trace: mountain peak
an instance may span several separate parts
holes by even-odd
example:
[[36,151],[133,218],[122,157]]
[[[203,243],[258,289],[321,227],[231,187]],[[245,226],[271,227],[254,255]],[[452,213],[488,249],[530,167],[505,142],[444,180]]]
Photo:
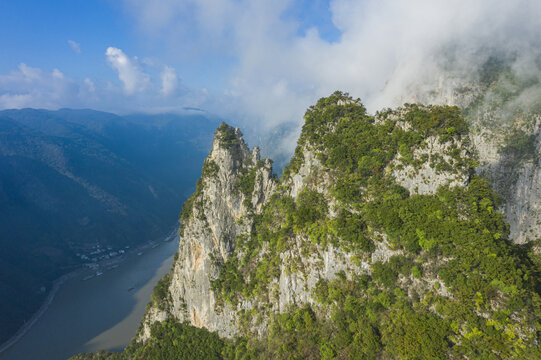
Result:
[[241,146],[244,144],[243,135],[239,128],[235,128],[231,126],[224,122],[223,121],[216,130],[215,135],[215,142],[219,143],[220,147],[228,148],[240,145]]
[[166,319],[208,329],[228,338],[242,337],[248,341],[246,358],[250,358],[249,348],[262,350],[263,356],[320,354],[322,358],[340,358],[339,354],[359,354],[367,358],[508,358],[515,353],[517,358],[537,358],[538,339],[533,336],[538,322],[539,299],[532,260],[509,241],[508,227],[498,209],[498,198],[486,180],[472,174],[476,156],[470,149],[467,125],[456,107],[407,105],[370,116],[359,100],[353,100],[348,94],[336,92],[308,109],[301,137],[293,159],[279,182],[271,176],[270,161],[258,161],[258,150],[249,151],[240,131],[224,123],[217,129],[212,151],[206,161],[196,192],[187,202],[192,212],[185,212],[178,256],[161,300],[155,299],[143,322],[139,346],[151,346],[157,335],[152,324]]

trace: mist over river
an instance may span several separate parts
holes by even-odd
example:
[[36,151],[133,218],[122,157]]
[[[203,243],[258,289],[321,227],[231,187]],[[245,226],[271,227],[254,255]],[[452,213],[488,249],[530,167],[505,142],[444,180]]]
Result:
[[169,271],[175,253],[178,247],[178,237],[174,235],[172,241],[156,241],[159,246],[151,247],[141,251],[139,256],[135,253],[131,254],[115,268],[104,271],[102,275],[83,280],[89,273],[81,273],[65,282],[60,288],[48,309],[21,339],[11,347],[0,354],[0,360],[28,360],[32,359],[49,360],[65,359],[77,353],[101,350],[121,351],[129,343],[135,334],[153,289],[158,280]]

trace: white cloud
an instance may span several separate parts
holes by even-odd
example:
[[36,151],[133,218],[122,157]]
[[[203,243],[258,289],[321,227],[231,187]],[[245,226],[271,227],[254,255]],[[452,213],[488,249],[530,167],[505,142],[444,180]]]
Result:
[[[532,53],[532,49],[540,49],[538,36],[541,32],[541,2],[534,0],[449,0],[445,1],[423,0],[330,0],[330,15],[341,36],[331,42],[321,37],[316,25],[302,33],[295,19],[284,15],[295,4],[294,0],[259,1],[245,0],[157,0],[150,3],[143,0],[123,0],[127,11],[139,22],[142,32],[155,41],[160,41],[181,60],[188,56],[226,59],[231,65],[223,67],[224,73],[218,75],[227,84],[209,105],[211,110],[227,117],[236,119],[264,134],[271,127],[288,122],[301,123],[304,110],[320,98],[338,90],[348,91],[355,97],[360,97],[371,112],[416,99],[436,88],[443,95],[445,88],[457,84],[441,74],[457,76],[470,75],[492,54]],[[294,144],[289,143],[283,147],[290,151]],[[431,97],[432,101],[446,101],[441,98]]]
[[0,97],[0,109],[16,109],[28,107],[33,106],[28,104],[35,104],[34,100],[30,94],[2,94]]
[[237,65],[225,75],[229,85],[224,91],[231,99],[223,99],[225,106],[246,118],[259,120],[259,124],[274,124],[301,118],[302,112],[320,96],[325,96],[337,89],[349,91],[353,96],[360,96],[372,111],[384,106],[395,105],[411,91],[412,83],[436,83],[442,67],[442,55],[444,51],[456,60],[453,66],[466,71],[483,62],[491,50],[497,49],[509,53],[526,49],[532,45],[541,31],[541,2],[532,0],[478,0],[474,1],[458,0],[439,1],[427,0],[402,1],[398,0],[331,0],[330,7],[332,22],[342,33],[335,43],[320,38],[316,26],[303,34],[298,32],[298,25],[292,17],[283,16],[293,4],[293,0],[261,1],[239,0],[158,0],[151,3],[141,0],[124,0],[128,11],[138,19],[142,28],[150,36],[169,37],[182,54],[212,52],[217,56],[234,56]]
[[6,75],[0,75],[0,109],[29,107],[50,108],[57,108],[63,106],[73,106],[79,102],[78,95],[78,85],[70,79],[65,76],[60,70],[56,69],[49,73],[37,68],[31,67],[21,62],[17,69]]
[[137,62],[137,58],[130,59],[122,50],[114,47],[108,47],[105,54],[109,63],[118,73],[119,80],[123,83],[125,92],[130,95],[145,90],[149,84],[149,76],[140,69]]
[[56,109],[65,107],[74,108],[87,108],[118,113],[144,112],[148,113],[171,112],[184,112],[184,107],[205,108],[211,97],[206,90],[189,89],[180,86],[176,72],[172,67],[157,65],[152,65],[157,69],[162,69],[153,76],[142,74],[144,87],[127,95],[124,83],[117,85],[109,81],[96,81],[87,77],[80,81],[73,80],[59,69],[48,71],[21,63],[18,68],[6,74],[0,74],[0,109],[19,108],[30,107],[35,108]]
[[6,80],[11,79],[20,78],[21,74],[24,81],[29,82],[41,79],[42,75],[42,73],[41,69],[37,68],[33,68],[28,66],[24,63],[22,63],[18,65],[19,73],[13,72],[10,76],[6,77]]
[[63,73],[59,70],[55,68],[52,73],[52,77],[56,79],[63,80],[65,77]]
[[162,94],[165,96],[172,94],[178,87],[178,77],[175,69],[169,66],[165,66],[160,74],[162,83],[161,90]]
[[[86,79],[77,83],[61,72],[47,71],[21,64],[18,69],[6,75],[0,75],[0,107],[32,106],[37,107],[83,106],[116,111],[171,111],[186,106],[201,107],[229,118],[234,118],[264,134],[272,126],[288,122],[301,123],[304,110],[319,98],[338,90],[349,91],[353,96],[361,98],[371,112],[386,106],[394,106],[423,92],[455,84],[447,78],[442,81],[442,70],[459,77],[474,70],[496,51],[506,54],[528,54],[539,48],[541,29],[541,2],[533,0],[443,0],[331,0],[329,16],[341,35],[330,42],[320,35],[317,23],[310,29],[299,31],[299,22],[287,14],[295,0],[256,1],[247,0],[124,0],[128,12],[133,15],[156,49],[164,49],[164,54],[141,54],[141,61],[115,47],[108,47],[105,53],[107,61],[116,72],[120,83]],[[531,63],[517,60],[517,70],[532,71]],[[182,85],[191,78],[204,80],[189,89]],[[182,83],[175,69],[190,69],[190,76],[183,75]],[[217,67],[206,65],[210,58]]]
[[69,45],[74,52],[78,54],[81,54],[82,52],[80,45],[80,44],[73,40],[69,40],[67,41]]

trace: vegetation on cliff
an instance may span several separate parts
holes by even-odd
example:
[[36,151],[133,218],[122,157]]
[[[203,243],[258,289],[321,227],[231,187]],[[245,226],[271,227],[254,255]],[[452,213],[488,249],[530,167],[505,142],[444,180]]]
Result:
[[[371,117],[361,103],[337,91],[309,109],[295,155],[285,171],[278,190],[256,217],[251,231],[237,238],[235,252],[226,261],[212,286],[221,305],[235,307],[244,302],[254,303],[258,306],[239,315],[239,321],[247,324],[236,339],[218,340],[212,332],[201,335],[212,344],[213,355],[230,359],[359,359],[434,359],[457,358],[480,359],[540,359],[541,304],[538,261],[529,255],[529,249],[510,242],[508,226],[499,212],[500,200],[484,179],[473,175],[476,158],[468,150],[467,125],[456,107],[407,105],[397,110],[387,110]],[[321,278],[311,292],[313,302],[289,306],[288,311],[276,312],[277,288],[280,277],[290,273],[306,276],[311,271],[302,259],[286,256],[301,241],[303,259],[314,257],[331,246],[351,257],[358,266],[352,271],[340,271],[331,279]],[[173,353],[178,357],[185,350],[175,332],[194,331],[184,325],[167,322],[153,327],[151,338],[144,344],[135,344],[119,358],[159,358]],[[438,174],[466,173],[469,178],[465,185],[452,187],[446,182],[434,186],[434,191],[423,194],[408,191],[392,176],[394,168],[408,166],[418,169],[427,164]],[[306,177],[304,188],[297,194],[292,193],[293,180],[312,155],[311,171],[318,171],[318,176]],[[425,148],[435,138],[447,153],[419,156],[416,150]],[[264,337],[254,335],[251,325],[267,324]],[[253,187],[248,174],[241,187]],[[323,266],[316,261],[312,266]]]
[[111,360],[134,359],[170,360],[172,359],[201,360],[224,359],[223,353],[227,351],[224,341],[219,338],[217,334],[208,332],[207,330],[194,327],[187,324],[183,324],[173,321],[166,321],[154,323],[151,332],[151,338],[144,344],[133,342],[121,353],[113,353],[102,351],[95,354],[80,354],[70,358],[73,360]]

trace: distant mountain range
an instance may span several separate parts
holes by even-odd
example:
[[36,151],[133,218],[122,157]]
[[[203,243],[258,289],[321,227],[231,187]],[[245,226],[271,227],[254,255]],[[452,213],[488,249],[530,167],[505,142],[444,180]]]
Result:
[[0,254],[0,343],[10,337],[39,307],[55,279],[87,262],[109,253],[163,236],[176,224],[182,203],[193,190],[193,185],[201,173],[201,163],[210,149],[213,131],[219,123],[200,112],[188,115],[140,115],[120,116],[99,111],[62,109],[57,111],[24,109],[0,111]]

